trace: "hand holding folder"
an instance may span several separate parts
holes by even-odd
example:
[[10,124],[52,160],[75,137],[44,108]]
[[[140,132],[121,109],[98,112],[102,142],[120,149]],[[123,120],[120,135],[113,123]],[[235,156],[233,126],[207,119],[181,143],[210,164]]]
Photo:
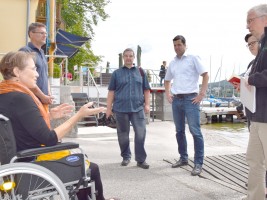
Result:
[[257,112],[256,111],[256,88],[255,86],[247,85],[245,78],[241,77],[240,86],[240,99],[244,106],[248,109],[253,113]]

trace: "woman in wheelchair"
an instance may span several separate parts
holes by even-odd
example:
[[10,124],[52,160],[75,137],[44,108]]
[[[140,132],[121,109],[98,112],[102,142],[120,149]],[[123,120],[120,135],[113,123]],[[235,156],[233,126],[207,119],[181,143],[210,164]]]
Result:
[[[49,146],[55,145],[63,138],[65,134],[69,132],[74,125],[82,118],[89,115],[93,115],[98,113],[104,111],[105,107],[91,108],[92,103],[88,103],[81,107],[79,111],[71,117],[64,123],[60,125],[53,130],[50,129],[50,119],[62,117],[71,112],[72,107],[66,104],[62,105],[55,109],[49,114],[44,108],[42,104],[36,96],[31,92],[31,88],[37,87],[36,82],[39,75],[38,75],[34,61],[35,58],[33,53],[28,53],[19,51],[21,52],[10,52],[3,57],[0,63],[0,72],[2,73],[4,80],[0,84],[0,113],[1,113],[10,119],[15,137],[17,147],[17,151],[41,147],[42,145]],[[91,179],[95,181],[95,185],[97,192],[96,200],[105,200],[103,193],[103,189],[99,169],[97,164],[90,162],[91,175]],[[82,189],[77,193],[78,199],[84,200],[88,199],[88,189]]]

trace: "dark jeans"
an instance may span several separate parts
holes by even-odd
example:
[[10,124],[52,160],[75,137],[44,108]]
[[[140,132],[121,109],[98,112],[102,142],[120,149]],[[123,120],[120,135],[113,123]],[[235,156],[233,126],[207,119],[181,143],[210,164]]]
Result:
[[163,86],[164,77],[160,77],[160,86]]
[[193,104],[192,102],[192,98],[196,97],[197,94],[191,94],[193,95],[189,95],[182,97],[176,97],[174,96],[172,104],[173,116],[174,121],[176,129],[176,137],[178,145],[178,151],[180,155],[180,159],[184,161],[188,160],[187,146],[187,142],[185,132],[185,117],[187,120],[188,124],[191,135],[192,134],[194,142],[194,151],[195,149],[194,162],[196,164],[203,164],[204,154],[204,142],[200,127],[200,116],[199,105],[197,104]]
[[[98,165],[94,163],[90,162],[90,167],[89,167],[91,171],[90,175],[92,180],[95,181],[95,188],[97,193],[96,198],[96,200],[105,200],[104,196],[103,195],[103,188],[100,173]],[[88,196],[90,193],[90,188],[85,188],[87,189],[81,189],[77,194],[78,199],[81,200],[89,200]]]
[[130,125],[130,121],[132,125],[135,133],[134,143],[135,141],[135,160],[138,162],[144,162],[146,159],[147,155],[144,147],[146,134],[146,124],[144,110],[137,112],[124,113],[120,112],[116,112],[117,128],[118,141],[123,159],[131,159],[130,140],[129,141]]

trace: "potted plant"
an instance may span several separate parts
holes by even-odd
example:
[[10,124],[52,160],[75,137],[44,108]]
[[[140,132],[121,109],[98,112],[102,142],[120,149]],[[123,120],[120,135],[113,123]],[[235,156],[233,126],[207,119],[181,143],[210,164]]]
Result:
[[60,74],[61,69],[60,71],[60,66],[58,64],[54,63],[53,77],[52,84],[52,85],[56,86],[60,86],[60,76],[61,72]]

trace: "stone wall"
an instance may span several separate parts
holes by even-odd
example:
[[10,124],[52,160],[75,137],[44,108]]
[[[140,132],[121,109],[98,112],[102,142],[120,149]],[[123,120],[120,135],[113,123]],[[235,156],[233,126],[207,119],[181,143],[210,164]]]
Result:
[[[53,128],[57,127],[63,123],[67,120],[72,116],[75,114],[75,104],[72,98],[71,93],[71,88],[70,86],[66,86],[63,85],[59,86],[50,86],[56,88],[60,88],[60,104],[64,103],[69,103],[67,104],[73,105],[73,111],[70,116],[70,117],[65,117],[60,119],[52,120],[51,123],[52,128]],[[66,134],[66,137],[77,137],[78,129],[77,125],[75,125],[71,130],[70,132]],[[53,104],[49,107],[52,108],[59,105],[59,104]]]

